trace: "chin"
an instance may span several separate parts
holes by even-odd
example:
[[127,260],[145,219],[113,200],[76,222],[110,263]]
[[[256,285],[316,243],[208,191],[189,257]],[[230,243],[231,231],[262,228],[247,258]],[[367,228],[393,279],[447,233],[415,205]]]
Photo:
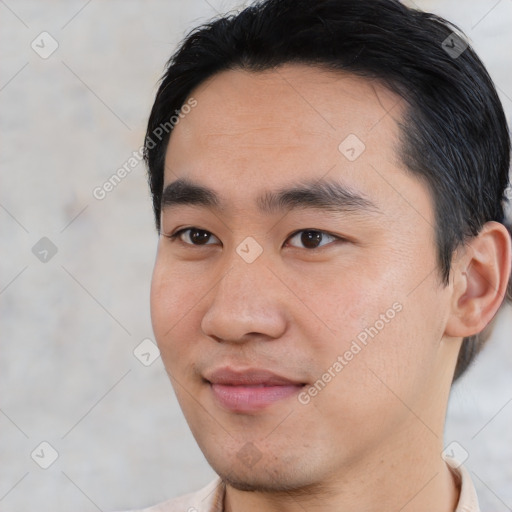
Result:
[[299,489],[295,485],[281,481],[268,478],[257,478],[249,476],[242,478],[239,477],[233,473],[220,477],[230,486],[241,491],[252,492],[269,493],[290,492]]
[[311,475],[299,473],[297,468],[281,468],[265,466],[257,464],[256,467],[248,468],[234,464],[227,468],[220,468],[213,466],[213,468],[226,484],[240,491],[278,494],[284,492],[287,496],[291,493],[296,494],[308,494],[310,490],[318,485],[313,480]]

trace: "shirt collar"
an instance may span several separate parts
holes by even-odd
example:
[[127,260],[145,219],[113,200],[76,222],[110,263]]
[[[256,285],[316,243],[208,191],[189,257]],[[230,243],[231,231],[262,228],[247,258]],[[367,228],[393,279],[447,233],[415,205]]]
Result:
[[446,457],[444,457],[445,462],[448,464],[460,486],[460,494],[457,506],[454,512],[480,512],[480,509],[477,496],[476,491],[468,471],[461,463],[454,459]]

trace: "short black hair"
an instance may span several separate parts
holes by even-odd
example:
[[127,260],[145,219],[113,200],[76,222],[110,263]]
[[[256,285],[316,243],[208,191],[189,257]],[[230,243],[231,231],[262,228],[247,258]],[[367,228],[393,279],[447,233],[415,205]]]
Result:
[[[174,123],[169,123],[169,118],[178,112],[197,86],[220,71],[235,69],[258,71],[270,70],[286,63],[299,63],[347,72],[378,81],[406,101],[407,110],[400,124],[401,143],[400,156],[407,169],[427,185],[434,201],[436,224],[436,239],[441,282],[448,285],[454,250],[469,238],[477,235],[487,221],[505,223],[504,208],[506,200],[505,191],[509,183],[510,141],[505,114],[490,76],[460,29],[439,16],[407,7],[395,0],[264,0],[253,4],[239,13],[222,16],[191,31],[167,63],[148,122],[144,152],[156,224],[159,233],[166,149]],[[455,371],[454,381],[465,371],[488,336],[488,330],[464,339]]]

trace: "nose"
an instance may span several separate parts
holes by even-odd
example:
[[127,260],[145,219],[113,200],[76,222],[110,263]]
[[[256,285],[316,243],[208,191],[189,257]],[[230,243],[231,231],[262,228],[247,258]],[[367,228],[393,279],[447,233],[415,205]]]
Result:
[[254,338],[269,339],[277,339],[285,332],[287,324],[284,301],[285,295],[282,289],[283,285],[262,262],[246,263],[235,254],[231,266],[217,285],[208,296],[211,301],[201,321],[201,328],[203,333],[219,342],[242,343]]

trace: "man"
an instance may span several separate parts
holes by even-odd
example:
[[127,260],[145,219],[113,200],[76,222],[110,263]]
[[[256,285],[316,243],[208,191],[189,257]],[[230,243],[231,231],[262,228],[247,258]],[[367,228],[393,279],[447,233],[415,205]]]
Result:
[[150,116],[145,147],[159,242],[151,289],[152,323],[162,358],[194,437],[219,478],[201,491],[151,508],[147,511],[342,511],[463,512],[480,510],[469,473],[443,450],[443,430],[450,385],[464,372],[486,339],[488,327],[505,298],[511,267],[511,240],[503,219],[510,147],[505,117],[492,82],[477,56],[453,26],[433,15],[410,9],[393,0],[267,0],[236,15],[223,17],[190,33],[168,64]]

